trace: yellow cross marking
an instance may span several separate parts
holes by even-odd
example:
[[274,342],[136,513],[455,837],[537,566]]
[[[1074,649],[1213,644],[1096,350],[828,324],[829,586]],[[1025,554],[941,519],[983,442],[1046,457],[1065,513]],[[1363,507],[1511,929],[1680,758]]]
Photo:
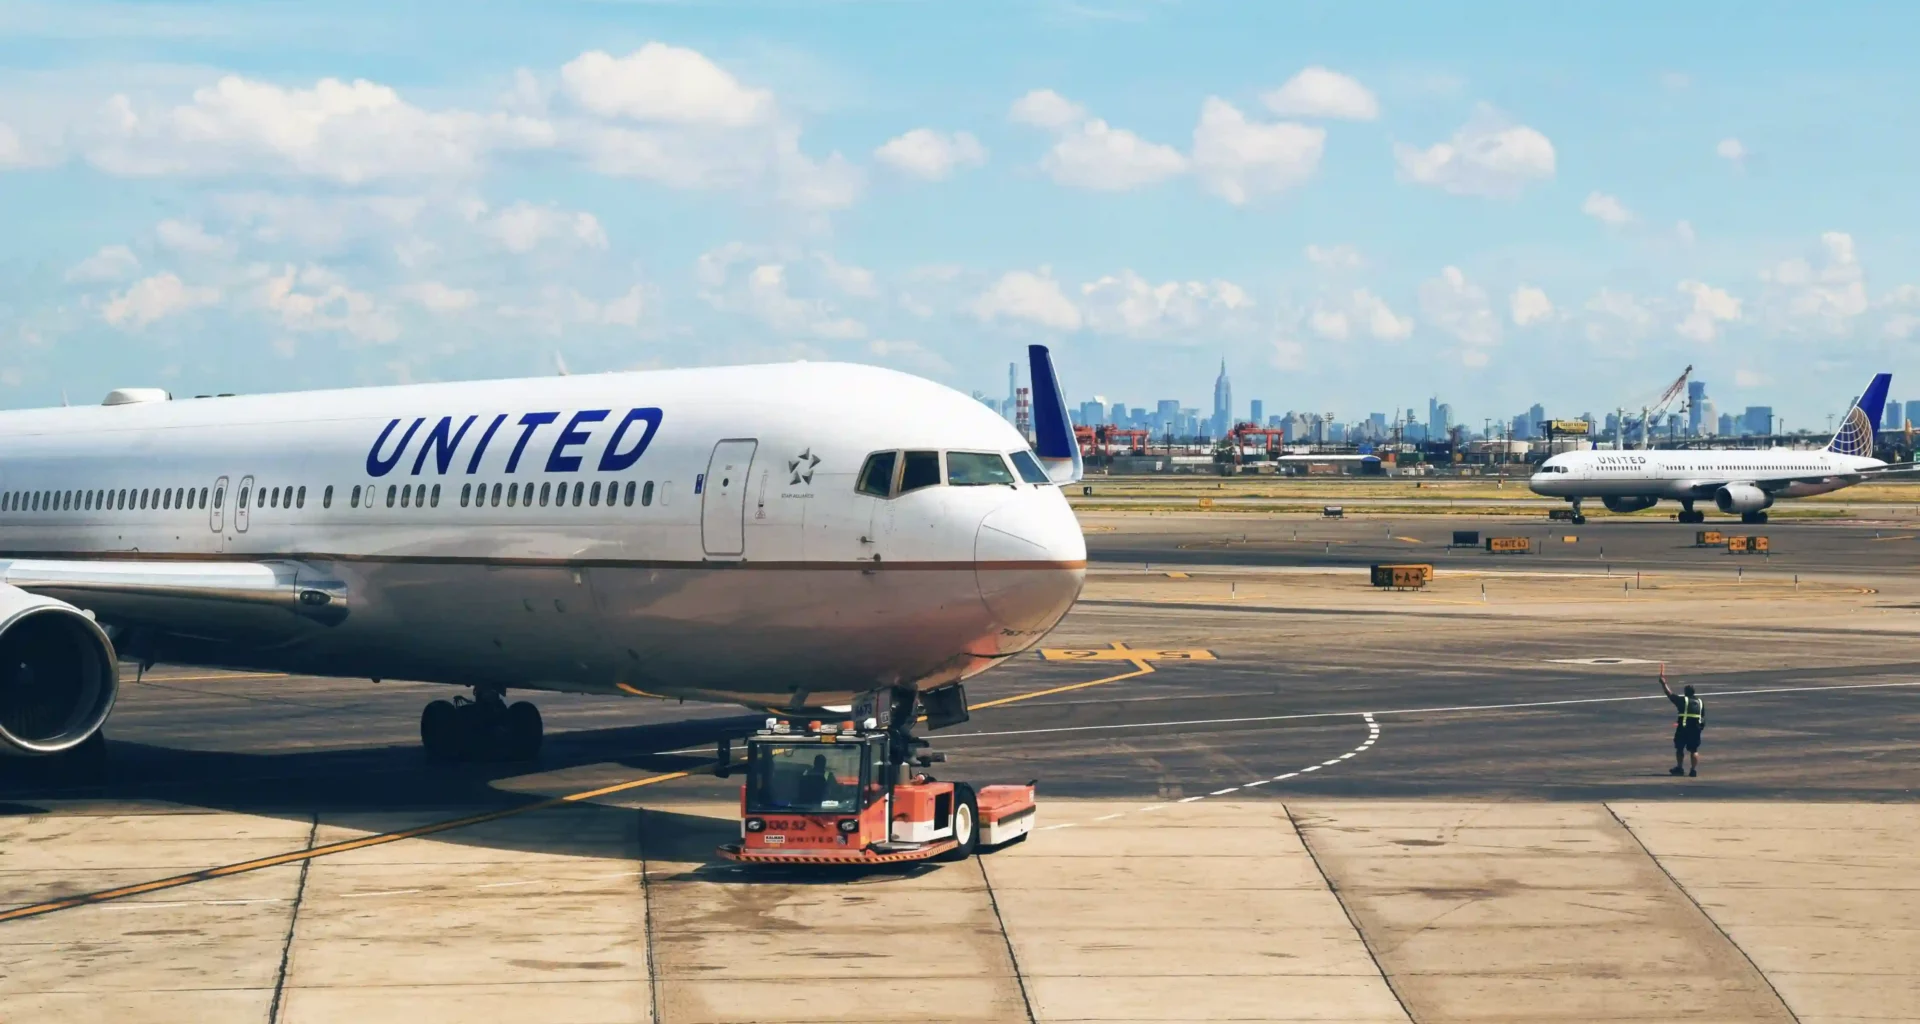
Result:
[[1194,661],[1217,660],[1211,651],[1200,649],[1138,649],[1117,646],[1111,649],[1041,649],[1041,657],[1047,661],[1144,661],[1173,660]]

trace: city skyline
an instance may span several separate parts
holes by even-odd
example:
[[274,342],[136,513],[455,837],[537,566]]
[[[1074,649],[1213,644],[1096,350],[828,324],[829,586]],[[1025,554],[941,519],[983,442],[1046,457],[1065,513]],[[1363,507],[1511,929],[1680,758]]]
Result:
[[[1355,413],[1337,410],[1288,409],[1268,414],[1268,408],[1279,409],[1289,404],[1250,397],[1231,409],[1226,421],[1287,430],[1286,439],[1293,442],[1296,424],[1311,440],[1334,441],[1399,439],[1413,441],[1442,438],[1456,426],[1468,438],[1536,439],[1543,436],[1540,425],[1548,420],[1587,420],[1596,440],[1611,441],[1618,435],[1637,441],[1642,406],[1551,410],[1537,401],[1518,414],[1461,418],[1439,395],[1429,395],[1424,417],[1414,405]],[[1722,409],[1712,396],[1710,381],[1691,376],[1684,391],[1685,396],[1654,416],[1654,437],[1746,436],[1831,431],[1838,414],[1859,396],[1836,398],[1831,411],[1818,421],[1788,423],[1771,404],[1753,404]],[[1200,406],[1165,397],[1138,405],[1102,392],[1072,405],[1069,411],[1076,425],[1102,424],[1149,430],[1158,437],[1172,424],[1175,436],[1224,437],[1221,401],[1232,402],[1233,387],[1223,358],[1215,381],[1213,413],[1202,416]],[[1890,394],[1883,414],[1882,431],[1898,431],[1910,422],[1920,426],[1920,400],[1902,402]],[[973,397],[1004,413],[1011,405],[991,400],[976,390]]]

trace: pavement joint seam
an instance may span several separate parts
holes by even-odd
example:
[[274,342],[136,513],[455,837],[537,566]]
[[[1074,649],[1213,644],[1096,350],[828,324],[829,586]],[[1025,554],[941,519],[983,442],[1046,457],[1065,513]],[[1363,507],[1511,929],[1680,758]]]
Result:
[[[280,1019],[300,912],[303,902],[312,863],[310,858],[301,862],[295,894],[290,910],[286,934],[276,973],[274,988],[269,1007],[268,1024],[277,1024]],[[310,829],[306,846],[311,851],[317,838],[318,812],[310,816]]]
[[1784,998],[1766,971],[1762,970],[1749,954],[1727,931],[1651,850],[1634,830],[1614,808],[1611,802],[1604,801],[1602,805],[1648,859],[1688,902],[1729,945],[1761,980],[1792,1021],[1799,1024],[1800,1018]]
[[[1322,865],[1290,808],[1283,804],[1282,808],[1301,845],[1329,893],[1340,907],[1354,934],[1368,954],[1369,958],[1382,981],[1408,1021],[1416,1019],[1392,979],[1385,970],[1368,938]],[[1368,715],[1368,722],[1377,735],[1377,726]]]

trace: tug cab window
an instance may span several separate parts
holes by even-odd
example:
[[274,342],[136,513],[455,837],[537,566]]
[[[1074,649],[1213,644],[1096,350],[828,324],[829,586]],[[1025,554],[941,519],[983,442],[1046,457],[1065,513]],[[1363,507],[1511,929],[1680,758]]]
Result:
[[920,488],[939,485],[941,481],[940,456],[936,451],[909,451],[904,453],[904,458],[899,493],[904,494]]
[[889,497],[898,453],[889,451],[870,454],[862,468],[856,489],[858,493],[884,498]]
[[1014,483],[1014,476],[999,453],[960,452],[948,452],[947,457],[948,483],[953,486],[1010,485]]

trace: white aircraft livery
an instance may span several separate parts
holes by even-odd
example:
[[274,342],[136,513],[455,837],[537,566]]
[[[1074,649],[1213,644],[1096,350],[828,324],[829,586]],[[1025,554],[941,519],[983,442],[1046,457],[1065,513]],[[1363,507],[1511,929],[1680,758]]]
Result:
[[955,684],[1035,644],[1072,606],[1085,580],[1086,542],[1058,485],[1079,478],[1080,458],[1047,350],[1032,346],[1036,445],[976,400],[918,377],[854,364],[800,363],[176,400],[157,390],[116,390],[103,406],[0,412],[0,753],[27,757],[103,747],[122,660],[348,677],[394,678],[473,686],[474,697],[428,704],[420,723],[429,754],[530,756],[541,744],[538,709],[503,700],[508,688],[679,698],[801,711],[873,693],[964,695]]
[[1694,508],[1696,501],[1710,501],[1722,512],[1740,514],[1744,523],[1766,522],[1766,510],[1778,499],[1820,494],[1850,486],[1870,476],[1907,470],[1872,457],[1874,436],[1890,384],[1891,374],[1878,374],[1847,413],[1829,445],[1819,452],[1777,448],[1761,450],[1654,450],[1565,452],[1548,458],[1530,478],[1530,488],[1536,493],[1570,499],[1577,523],[1585,521],[1580,506],[1583,498],[1599,498],[1610,512],[1624,513],[1650,508],[1664,498],[1681,503],[1680,522],[1703,522],[1705,513]]

